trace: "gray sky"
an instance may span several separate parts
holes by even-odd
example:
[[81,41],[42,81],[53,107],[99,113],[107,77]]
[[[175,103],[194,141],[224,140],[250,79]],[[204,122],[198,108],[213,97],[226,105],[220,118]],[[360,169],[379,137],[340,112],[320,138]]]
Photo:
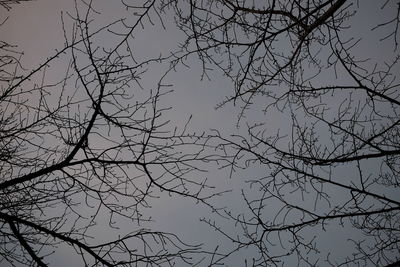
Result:
[[[191,129],[197,132],[217,129],[226,135],[245,132],[245,123],[241,123],[241,128],[236,128],[235,125],[239,109],[230,104],[219,110],[214,109],[228,95],[232,93],[232,84],[217,71],[212,72],[211,80],[200,80],[201,66],[195,58],[188,58],[189,68],[179,66],[176,72],[171,72],[165,80],[173,85],[173,93],[162,98],[161,105],[173,107],[165,116],[172,121],[171,125],[181,126],[193,114]],[[61,11],[74,13],[74,2],[70,0],[37,0],[15,6],[8,12],[1,8],[1,21],[8,15],[8,20],[0,29],[0,35],[2,39],[17,45],[20,50],[24,51],[23,64],[28,69],[34,67],[63,46],[63,35],[60,17]],[[210,213],[210,209],[187,199],[174,196],[170,197],[161,193],[159,198],[151,201],[152,208],[144,211],[156,220],[146,227],[175,233],[185,241],[196,243],[203,243],[211,250],[218,244],[222,250],[232,249],[231,243],[198,219],[202,217],[213,218],[226,227],[227,231],[233,233],[242,231],[238,227]],[[369,56],[374,60],[387,60],[394,55],[392,42],[377,42],[376,40],[382,37],[382,31],[376,34],[370,29],[384,18],[390,16],[388,9],[381,11],[375,8],[376,4],[374,0],[360,1],[360,11],[350,22],[349,36],[365,38],[357,52],[360,57]],[[251,195],[260,193],[250,190],[243,181],[261,176],[268,171],[262,166],[240,171],[229,179],[227,170],[218,170],[218,166],[211,166],[209,172],[205,175],[216,188],[222,190],[229,189],[233,191],[213,200],[216,206],[226,206],[235,213],[247,212],[240,192],[242,188]],[[135,38],[134,51],[144,58],[160,54],[165,55],[176,49],[177,41],[184,39],[184,35],[175,28],[171,18],[165,20],[166,29],[160,28],[158,19],[154,18],[155,26],[148,24],[143,31],[138,31]],[[321,250],[339,256],[348,254],[352,247],[346,240],[351,237],[358,238],[358,233],[347,226],[343,228],[333,225],[318,234]],[[247,113],[246,123],[264,121],[273,134],[278,129],[289,129],[290,118],[285,114],[265,114],[255,104],[252,110]],[[120,17],[126,17],[129,13],[116,1],[94,0],[94,7],[101,13],[96,15],[95,25],[102,25]],[[153,88],[166,69],[166,65],[158,66],[152,65],[152,69],[142,77],[143,88]],[[64,247],[49,259],[58,266],[73,266],[74,260]],[[252,259],[253,250],[243,250],[227,259],[226,266],[244,266],[244,258]],[[50,74],[65,71],[55,66],[47,76],[51,80]],[[106,47],[114,40],[98,40]],[[121,227],[132,227],[126,222],[121,222]],[[348,170],[343,170],[338,173],[348,174]],[[334,76],[325,77],[337,81]],[[293,195],[293,199],[297,201],[297,196]],[[348,80],[343,76],[338,79]],[[260,98],[256,103],[264,101]],[[98,235],[104,234],[99,230]]]

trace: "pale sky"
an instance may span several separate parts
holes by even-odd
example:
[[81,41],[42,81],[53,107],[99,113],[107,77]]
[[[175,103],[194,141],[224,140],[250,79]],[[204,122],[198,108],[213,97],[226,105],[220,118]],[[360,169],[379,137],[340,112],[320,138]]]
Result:
[[[224,78],[219,71],[212,72],[211,80],[200,79],[201,65],[195,58],[188,58],[189,68],[180,66],[168,75],[166,81],[172,85],[173,93],[164,97],[161,101],[161,105],[173,108],[164,115],[173,125],[180,126],[193,114],[191,129],[196,132],[209,131],[216,128],[225,135],[246,133],[246,124],[262,121],[266,123],[273,134],[278,129],[289,129],[290,119],[284,114],[264,115],[262,108],[254,107],[247,115],[246,121],[241,123],[239,129],[235,126],[239,109],[231,104],[216,110],[217,105],[233,92],[231,82]],[[10,12],[0,8],[1,20],[8,19],[0,29],[0,35],[3,40],[18,45],[18,49],[25,52],[22,62],[27,69],[33,68],[64,45],[61,18],[61,12],[74,12],[74,2],[70,0],[38,0],[13,6]],[[223,252],[232,249],[231,242],[198,220],[203,217],[215,220],[226,228],[228,232],[241,234],[239,227],[212,214],[209,208],[190,200],[160,193],[160,198],[151,201],[152,208],[144,211],[156,220],[145,226],[157,230],[161,230],[176,233],[182,240],[198,244],[203,243],[206,248],[212,250],[218,245]],[[357,51],[357,56],[367,56],[380,63],[396,54],[390,41],[377,43],[382,36],[382,31],[377,34],[370,29],[375,25],[390,15],[388,9],[377,11],[374,0],[360,1],[360,11],[348,24],[352,26],[344,33],[355,38],[361,37],[365,40]],[[229,178],[229,170],[218,170],[218,166],[211,166],[209,172],[204,174],[217,189],[233,191],[213,200],[216,206],[227,207],[235,213],[247,212],[241,193],[241,188],[251,195],[260,193],[252,191],[244,181],[264,175],[269,170],[262,166],[240,171]],[[171,17],[167,13],[165,20],[166,29],[160,28],[158,18],[154,18],[155,25],[145,25],[144,30],[137,31],[133,51],[143,58],[167,55],[176,48],[177,42],[184,40],[184,36],[174,25]],[[346,240],[351,237],[358,238],[358,233],[347,227],[342,228],[332,224],[318,234],[322,253],[330,252],[339,257],[348,254],[352,247]],[[103,25],[120,17],[126,17],[129,13],[121,6],[119,1],[94,0],[93,4],[99,14],[95,16],[94,26]],[[143,88],[149,88],[155,85],[165,70],[167,65],[157,66],[152,65],[152,69],[142,77]],[[74,266],[75,259],[70,255],[68,250],[62,248],[47,260],[55,266]],[[257,256],[254,250],[243,249],[226,260],[225,266],[244,266],[244,260]],[[95,41],[105,47],[114,40],[102,39]],[[57,64],[46,77],[51,80],[51,75],[57,75]],[[106,238],[110,233],[105,234],[99,231],[99,239]],[[126,222],[121,222],[121,227],[133,227]],[[320,266],[324,266],[322,257]],[[337,80],[332,76],[327,79]],[[346,175],[346,169],[341,172]],[[67,28],[72,26],[67,24]]]

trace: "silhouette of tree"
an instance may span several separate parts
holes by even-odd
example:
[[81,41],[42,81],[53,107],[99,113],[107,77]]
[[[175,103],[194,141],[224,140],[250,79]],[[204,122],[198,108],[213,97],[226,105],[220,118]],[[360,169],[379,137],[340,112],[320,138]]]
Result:
[[[149,13],[154,11],[154,2],[146,2],[138,8],[132,27],[121,19],[96,29],[92,16],[96,11],[89,2],[86,6],[77,6],[75,16],[68,13],[63,18],[65,46],[32,70],[24,70],[22,62],[23,54],[15,47],[2,41],[0,60],[1,64],[0,79],[0,248],[1,262],[13,265],[47,266],[50,255],[60,250],[72,252],[73,257],[81,257],[81,266],[153,266],[181,264],[192,265],[192,255],[204,252],[200,246],[184,243],[176,234],[146,229],[142,225],[151,219],[142,213],[161,192],[186,198],[208,205],[207,200],[213,195],[206,183],[196,174],[203,171],[197,164],[212,161],[212,155],[206,152],[208,138],[188,133],[186,127],[173,129],[163,115],[169,109],[159,104],[160,98],[171,92],[161,78],[156,87],[143,90],[139,80],[152,63],[157,64],[165,59],[157,57],[140,62],[132,52],[133,34],[147,22]],[[112,42],[107,45],[95,43],[99,35],[106,35]],[[118,228],[121,223],[131,223],[130,233]]]
[[0,7],[2,7],[7,10],[10,10],[12,7],[12,5],[19,4],[24,3],[22,2],[35,1],[33,0],[0,0]]
[[[247,135],[234,135],[227,137],[217,133],[221,141],[220,148],[224,153],[222,158],[229,161],[232,174],[239,169],[249,170],[263,168],[263,174],[250,180],[251,190],[243,190],[243,197],[248,207],[248,212],[226,211],[228,217],[242,227],[242,235],[230,233],[211,219],[203,219],[237,246],[236,250],[252,247],[258,249],[259,258],[254,258],[250,266],[280,266],[294,257],[301,266],[367,264],[378,266],[399,262],[400,220],[399,176],[400,172],[400,95],[398,74],[399,66],[398,43],[399,3],[395,1],[376,2],[341,0],[271,0],[265,1],[225,0],[189,1],[163,1],[164,10],[171,9],[175,10],[177,26],[188,36],[181,45],[183,56],[177,56],[174,63],[185,62],[192,55],[197,57],[203,65],[203,76],[207,76],[216,68],[233,81],[234,93],[217,107],[233,104],[239,106],[238,126],[242,125],[248,112],[263,109],[264,119],[247,125]],[[356,238],[348,237],[355,247],[345,259],[334,258],[325,251],[317,236],[325,231],[337,231],[336,226],[342,226],[345,233],[359,232]],[[353,18],[367,4],[375,6],[375,12],[383,11],[393,17],[386,17],[361,40],[352,29]],[[362,52],[372,36],[380,36],[383,47],[393,42],[391,58],[375,57]],[[270,123],[275,119],[282,123]]]
[[[398,30],[400,9],[395,1],[373,2],[377,13],[381,10],[392,17],[384,17],[363,40],[352,31],[353,23],[368,1],[334,0],[276,0],[258,1],[208,0],[134,1],[122,0],[132,17],[118,19],[106,25],[98,25],[94,18],[97,13],[91,2],[76,2],[76,12],[62,14],[64,46],[36,67],[26,70],[23,65],[23,53],[14,45],[0,41],[0,263],[47,266],[54,252],[67,251],[79,258],[84,266],[140,266],[223,265],[234,254],[247,249],[258,252],[244,260],[246,266],[319,265],[356,265],[399,266],[400,215],[399,182],[400,167],[399,82]],[[237,133],[229,136],[217,130],[211,135],[189,133],[186,123],[179,129],[172,127],[164,115],[169,109],[159,102],[172,91],[162,76],[153,87],[142,86],[141,80],[151,68],[165,62],[171,63],[166,75],[179,64],[190,65],[196,56],[203,66],[201,76],[206,77],[216,69],[233,82],[233,93],[217,106],[221,108],[231,104],[238,106]],[[145,228],[150,219],[145,212],[162,193],[199,202],[217,212],[202,220],[235,246],[227,252],[186,243],[175,234]],[[216,193],[199,175],[206,164],[214,161],[229,171],[231,176],[244,174],[250,186],[241,190],[247,208],[244,212],[237,209],[218,210],[209,201]],[[186,35],[186,40],[167,56],[158,56],[144,59],[134,48],[136,34],[157,21],[164,27],[164,18],[174,12],[176,24]],[[340,259],[334,251],[327,251],[326,235],[333,240],[338,230],[348,241],[337,246],[348,248],[348,254]],[[378,56],[365,54],[365,47],[376,37],[386,49]],[[0,6],[6,10],[23,1],[0,1]],[[247,114],[262,110],[262,119],[247,120]],[[241,228],[232,234],[229,222]],[[118,226],[125,223],[131,226],[129,232]],[[392,52],[386,51],[389,42]]]

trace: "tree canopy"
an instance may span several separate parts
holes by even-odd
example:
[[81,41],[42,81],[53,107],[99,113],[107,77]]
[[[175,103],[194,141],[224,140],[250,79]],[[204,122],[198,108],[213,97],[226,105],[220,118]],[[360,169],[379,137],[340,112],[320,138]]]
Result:
[[[240,266],[394,266],[399,263],[400,242],[400,115],[398,32],[400,4],[395,1],[305,0],[234,1],[230,0],[176,0],[130,1],[122,0],[114,13],[111,5],[93,1],[75,1],[72,9],[61,13],[59,31],[63,45],[55,48],[50,56],[26,69],[24,51],[7,40],[0,40],[0,263],[15,266],[50,266],[64,253],[78,257],[80,266],[228,266],[234,263]],[[229,108],[235,127],[197,130],[201,114],[188,115],[184,121],[176,121],[171,113],[174,108],[174,84],[179,82],[179,73],[185,68],[194,71],[197,80],[206,80],[223,99],[215,99],[215,114]],[[215,243],[188,239],[185,233],[159,230],[152,224],[157,212],[154,206],[168,198],[191,203],[192,207],[181,211],[177,220],[183,221],[189,210],[199,208],[200,221],[214,235]],[[11,17],[15,3],[40,5],[39,1],[0,1],[0,8]],[[150,37],[150,29],[180,36],[172,47],[160,36]],[[227,91],[217,86],[221,80],[230,85]],[[150,48],[157,41],[158,52]],[[1,26],[7,27],[7,18]]]

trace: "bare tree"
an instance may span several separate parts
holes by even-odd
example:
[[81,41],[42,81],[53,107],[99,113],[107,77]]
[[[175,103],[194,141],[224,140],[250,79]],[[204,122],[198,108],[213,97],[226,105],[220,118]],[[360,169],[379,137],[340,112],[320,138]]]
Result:
[[[395,1],[375,2],[376,10],[389,10],[393,13],[372,29],[384,44],[392,43],[392,58],[366,58],[360,51],[366,39],[357,39],[351,31],[353,19],[366,3],[347,0],[294,0],[240,1],[222,0],[125,1],[121,2],[132,16],[119,19],[106,25],[96,25],[97,10],[88,2],[77,3],[75,16],[67,12],[63,18],[65,45],[36,68],[25,70],[22,63],[23,55],[16,46],[0,42],[0,253],[3,263],[46,266],[57,251],[67,251],[80,257],[82,265],[131,266],[194,265],[201,261],[209,266],[225,264],[232,254],[249,248],[257,251],[257,257],[250,253],[245,263],[252,266],[301,265],[399,265],[400,214],[399,183],[399,81],[397,77],[399,58],[397,49],[399,6]],[[239,106],[237,127],[242,127],[249,113],[262,109],[263,119],[245,123],[246,131],[228,137],[217,131],[212,136],[191,134],[185,125],[179,130],[171,126],[164,115],[169,110],[159,102],[170,90],[161,77],[151,88],[142,88],[141,79],[150,68],[163,62],[172,62],[172,69],[179,63],[187,64],[192,55],[201,60],[204,78],[216,68],[233,82],[233,93],[218,105],[222,107],[231,104]],[[203,203],[216,211],[208,200],[215,194],[198,174],[204,170],[199,167],[216,160],[233,175],[250,172],[249,187],[241,190],[247,211],[225,210],[221,218],[241,227],[241,233],[233,233],[209,216],[203,220],[236,246],[229,253],[221,254],[215,249],[186,244],[175,234],[146,229],[146,210],[158,195],[169,194]],[[134,49],[135,35],[157,20],[163,26],[163,13],[175,15],[177,25],[187,36],[177,53],[143,59]],[[345,257],[338,258],[321,237],[327,231],[331,237],[341,230],[351,248]],[[131,223],[133,231],[125,232],[117,227],[122,223]],[[0,5],[7,9],[19,1],[0,1]],[[217,139],[219,156],[210,153]],[[203,261],[208,254],[211,261]]]
[[0,0],[0,7],[5,8],[3,9],[10,10],[12,7],[12,5],[24,3],[23,2],[33,1],[31,0]]
[[[399,197],[400,151],[400,95],[398,74],[399,66],[398,43],[399,5],[397,1],[372,2],[376,12],[386,12],[382,20],[369,34],[381,39],[382,45],[392,42],[390,59],[379,56],[372,58],[359,52],[371,36],[360,39],[352,31],[352,20],[368,1],[333,0],[301,1],[297,0],[239,1],[223,0],[189,1],[164,1],[163,9],[175,9],[177,25],[186,33],[187,39],[181,45],[183,56],[177,56],[174,63],[183,62],[191,55],[197,56],[203,64],[203,76],[207,76],[216,67],[235,84],[233,92],[219,107],[232,103],[239,106],[238,126],[242,125],[248,112],[258,109],[264,112],[264,120],[248,124],[247,135],[235,135],[229,138],[219,134],[224,159],[229,160],[231,170],[263,168],[262,174],[250,180],[251,190],[242,190],[248,208],[247,212],[237,214],[227,211],[228,217],[242,227],[242,235],[231,234],[208,218],[204,220],[236,245],[236,250],[252,247],[257,248],[259,257],[253,259],[252,266],[282,265],[294,258],[300,266],[326,264],[337,266],[354,264],[380,266],[399,262],[400,240],[400,201]],[[326,251],[318,236],[325,231],[337,231],[342,227],[348,234],[356,232],[360,235],[347,237],[353,245],[346,258],[337,258]],[[282,124],[271,123],[274,115]]]
[[[208,205],[207,201],[213,194],[199,173],[203,171],[196,164],[212,161],[212,155],[206,154],[208,138],[187,133],[186,126],[179,130],[170,126],[163,114],[170,109],[159,105],[160,98],[171,92],[168,86],[163,84],[162,79],[152,88],[142,88],[139,79],[152,63],[159,64],[164,58],[158,57],[139,61],[131,48],[136,31],[148,23],[151,16],[157,16],[154,2],[145,2],[140,6],[136,6],[130,21],[118,20],[104,26],[96,25],[94,18],[97,11],[90,3],[81,2],[74,16],[68,13],[63,17],[65,46],[32,70],[23,69],[22,56],[17,47],[1,43],[0,105],[0,262],[14,265],[47,266],[52,254],[62,250],[81,258],[81,264],[87,266],[171,266],[177,264],[195,265],[193,255],[204,251],[200,246],[184,243],[176,234],[147,229],[145,225],[149,218],[142,212],[150,207],[152,199],[161,194],[171,194]],[[111,41],[108,45],[96,43],[100,35]],[[131,223],[130,232],[117,228],[122,223]]]

